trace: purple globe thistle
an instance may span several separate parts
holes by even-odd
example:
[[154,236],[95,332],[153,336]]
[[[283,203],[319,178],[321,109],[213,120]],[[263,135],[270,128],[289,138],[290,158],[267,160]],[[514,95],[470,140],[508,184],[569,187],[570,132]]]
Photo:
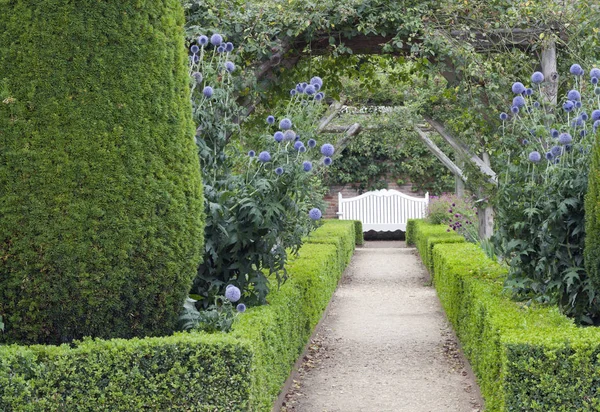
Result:
[[589,118],[588,114],[584,112],[582,113],[581,113],[580,117],[582,120],[583,121],[587,121]]
[[545,157],[547,160],[551,160],[555,157],[554,156],[551,152],[547,152],[545,155]]
[[191,55],[191,59],[193,63],[198,63],[199,61],[199,56],[195,54],[192,57]]
[[299,93],[303,93],[306,86],[306,84],[304,83],[298,83],[296,86],[296,91]]
[[500,116],[500,120],[505,121],[508,119],[508,114],[504,112],[502,112],[501,114],[500,112],[499,118]]
[[295,141],[301,140],[300,139],[300,135],[296,134]]
[[514,82],[512,86],[512,92],[515,94],[521,94],[525,92],[526,90],[525,86],[520,82]]
[[592,112],[591,118],[594,122],[598,120],[600,120],[600,110],[597,109]]
[[227,61],[224,65],[227,72],[232,73],[235,69],[236,68],[234,63],[230,61]]
[[312,170],[312,163],[309,161],[304,161],[303,164],[303,170],[306,172],[308,172]]
[[550,151],[551,152],[553,156],[560,156],[562,153],[562,147],[558,146],[553,146]]
[[312,84],[316,91],[319,91],[320,90],[322,86],[321,86],[318,84]]
[[575,104],[575,108],[581,108],[582,106],[582,102],[580,101],[575,101],[574,106]]
[[310,96],[315,94],[316,92],[316,91],[313,85],[309,84],[309,86],[308,84],[304,90],[304,93]]
[[522,142],[523,145],[527,145],[529,142],[527,139],[523,139]]
[[223,42],[223,38],[220,34],[216,34],[216,33],[212,35],[210,39],[211,44],[216,47],[221,45]]
[[528,158],[531,162],[536,163],[537,163],[541,160],[541,156],[539,152],[535,151],[533,151],[529,154]]
[[199,52],[200,48],[196,45],[192,45],[190,49],[190,50],[193,54],[197,54]]
[[580,137],[585,137],[587,134],[586,130],[581,130],[579,133]]
[[226,52],[230,52],[234,50],[234,46],[233,43],[229,42],[228,41],[225,45]]
[[[568,153],[569,152],[572,150],[573,146],[569,144],[570,145],[565,145],[565,149]],[[586,131],[581,131],[584,132]]]
[[297,94],[297,93],[296,89],[291,89],[290,91],[290,95],[293,96]]
[[527,88],[524,94],[527,96],[529,96],[533,95],[533,89],[529,88]]
[[203,78],[203,77],[202,73],[198,72],[194,72],[193,74],[192,72],[192,76],[197,83],[200,84],[202,82]]
[[270,161],[271,159],[270,153],[268,151],[264,151],[260,153],[258,157],[261,162],[265,163]]
[[576,76],[580,76],[583,74],[583,70],[581,66],[578,64],[573,64],[570,68],[570,72],[571,74]]
[[217,48],[217,52],[220,53],[225,53],[225,48],[224,46],[220,46]]
[[322,87],[323,85],[323,81],[320,77],[316,76],[315,76],[310,79],[310,84],[315,85],[319,85],[319,87]]
[[551,132],[551,136],[554,138],[558,138],[560,133],[559,132],[558,130],[554,129],[552,129]]
[[309,148],[313,148],[316,147],[317,143],[315,139],[309,139],[307,143]]
[[203,90],[203,95],[207,98],[213,97],[212,96],[214,92],[213,88],[209,86],[205,86]]
[[591,80],[591,82],[593,85],[597,85],[599,81],[599,78],[595,77],[594,76]]
[[241,292],[239,288],[233,285],[228,285],[226,289],[225,294],[226,299],[227,299],[232,302],[237,302],[241,297]]
[[283,132],[279,131],[276,131],[274,135],[274,140],[279,143],[282,141],[283,141],[284,136]]
[[307,150],[305,146],[303,146],[298,149],[300,153],[305,153]]
[[248,156],[251,158],[255,157],[256,154],[254,150],[250,150],[248,153]]
[[536,100],[533,104],[534,108],[538,108],[540,107],[540,103],[537,101]]
[[275,169],[275,173],[279,176],[280,176],[284,173],[284,169],[282,167],[278,167]]
[[299,151],[301,147],[305,147],[304,146],[303,142],[299,141],[296,141],[294,144],[294,148]]
[[568,133],[561,133],[559,136],[558,140],[561,145],[563,145],[570,144],[572,141],[573,140],[571,135]]
[[283,130],[287,130],[291,128],[292,127],[292,123],[290,119],[286,118],[285,118],[280,121],[279,128]]
[[326,166],[330,166],[332,163],[332,159],[329,157],[325,157],[323,160],[324,165]]
[[533,73],[531,77],[531,80],[533,84],[540,84],[544,81],[544,77],[543,73],[537,71]]
[[521,96],[518,96],[514,97],[512,104],[515,107],[520,107],[518,108],[525,106],[526,103],[524,98]]
[[245,312],[247,308],[245,304],[241,303],[236,306],[236,308],[237,312],[241,313]]
[[286,130],[284,133],[283,140],[286,141],[290,142],[295,140],[296,134],[293,130]]
[[563,104],[563,109],[567,112],[571,112],[574,108],[575,107],[574,102],[573,102],[569,100]]
[[266,120],[269,125],[273,125],[275,123],[275,119],[274,116],[270,115],[269,115]]
[[600,119],[598,120],[596,120],[593,125],[594,131],[595,133],[596,131],[600,126]]
[[309,211],[309,217],[313,220],[319,220],[322,216],[322,215],[321,211],[317,208],[314,208]]
[[202,35],[198,37],[197,42],[202,46],[208,44],[209,40],[207,36],[203,35]]
[[324,93],[322,92],[320,92],[315,95],[315,99],[316,101],[320,101],[324,99]]
[[596,68],[594,68],[590,70],[590,77],[593,78],[600,78],[600,69]]
[[581,99],[581,94],[576,90],[570,90],[567,95],[568,100],[575,101],[580,101]]
[[511,111],[514,115],[515,114],[519,113],[519,107],[515,106],[513,106],[511,107]]
[[327,143],[321,146],[321,153],[325,156],[329,157],[333,155],[335,150],[333,145]]

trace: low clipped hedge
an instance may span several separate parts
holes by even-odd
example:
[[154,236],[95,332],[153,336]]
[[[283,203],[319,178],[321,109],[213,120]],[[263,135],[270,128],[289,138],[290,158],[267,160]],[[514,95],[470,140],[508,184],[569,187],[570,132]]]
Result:
[[439,243],[465,243],[464,237],[453,231],[448,231],[448,226],[443,224],[437,225],[430,224],[423,220],[419,219],[408,219],[407,226],[406,241],[407,245],[415,245],[420,254],[424,264],[428,268],[429,272],[433,274],[434,268],[432,256],[434,246]]
[[252,308],[238,318],[230,334],[178,333],[172,336],[140,339],[86,340],[70,346],[0,346],[0,411],[95,411],[99,410],[122,411],[140,410],[233,411],[270,411],[281,388],[329,301],[345,266],[354,248],[355,224],[351,222],[327,222],[313,233],[287,267],[289,279],[280,288],[274,287],[268,298],[269,305]]
[[[559,312],[558,308],[538,305],[528,306],[513,301],[503,293],[503,281],[508,270],[486,257],[485,253],[476,245],[468,243],[437,244],[433,247],[434,283],[443,307],[459,338],[465,354],[469,360],[477,377],[486,405],[486,411],[583,411],[600,410],[600,367],[599,363],[600,347],[600,330],[594,327],[580,328]],[[424,230],[419,233],[419,228],[427,230],[427,224],[419,223],[416,227],[415,237],[424,236]]]

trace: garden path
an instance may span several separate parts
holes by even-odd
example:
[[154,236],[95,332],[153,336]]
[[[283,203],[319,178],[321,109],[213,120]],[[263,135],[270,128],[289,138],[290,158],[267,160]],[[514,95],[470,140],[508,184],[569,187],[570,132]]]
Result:
[[406,248],[404,242],[369,242],[358,248],[335,293],[325,317],[317,329],[300,368],[292,377],[293,381],[281,407],[281,412],[387,412],[454,411],[458,412],[481,411],[483,403],[471,370],[457,346],[456,338],[446,319],[434,289],[430,284],[429,276],[417,256],[414,248]]

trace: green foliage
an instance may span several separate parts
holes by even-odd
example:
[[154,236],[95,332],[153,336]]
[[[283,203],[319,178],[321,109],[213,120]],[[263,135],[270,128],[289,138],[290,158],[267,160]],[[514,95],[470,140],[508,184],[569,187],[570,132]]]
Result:
[[[587,189],[591,147],[596,128],[587,127],[580,117],[599,108],[594,95],[594,87],[586,77],[576,78],[574,88],[581,92],[583,107],[568,113],[563,110],[546,110],[534,107],[534,101],[544,101],[538,93],[526,98],[526,106],[504,126],[510,162],[500,176],[496,211],[497,229],[493,238],[496,248],[509,264],[510,268],[506,286],[517,299],[534,299],[540,302],[556,304],[567,314],[574,317],[578,322],[593,323],[600,313],[600,306],[596,300],[596,291],[584,269],[585,221],[584,198]],[[550,135],[553,127],[557,134],[567,131],[573,135],[571,144],[566,145]],[[538,164],[527,159],[534,151],[542,158]],[[517,147],[515,142],[523,142]]]
[[446,193],[440,196],[431,196],[430,199],[427,210],[427,222],[433,224],[449,224],[455,219],[455,215],[458,214],[471,221],[476,221],[477,219],[474,205],[471,199],[460,197],[455,194],[450,193]]
[[198,311],[195,306],[196,300],[188,298],[183,306],[183,312],[179,319],[183,330],[188,330],[192,329],[197,331],[201,331],[209,333],[222,332],[229,332],[236,318],[237,312],[232,303],[224,297],[220,296],[216,296],[213,304],[202,310]]
[[[496,262],[489,259],[477,245],[465,243],[459,244],[438,244],[433,248],[434,274],[434,284],[447,317],[454,327],[463,349],[475,373],[485,401],[486,411],[582,411],[597,410],[599,405],[597,372],[598,362],[597,355],[600,351],[600,330],[595,327],[579,328],[556,307],[535,304],[525,305],[512,301],[503,291],[503,281],[508,271]],[[421,237],[433,232],[439,227],[416,221],[414,236]]]
[[[0,25],[0,157],[0,311],[6,330],[0,337],[4,341],[61,343],[87,336],[108,338],[169,334],[175,329],[178,313],[201,259],[203,218],[201,180],[194,146],[182,29],[184,15],[178,0],[157,1],[87,2],[83,4],[52,0],[3,2]],[[61,374],[50,375],[48,382],[60,382]]]
[[592,157],[592,164],[589,176],[589,185],[585,200],[586,232],[584,258],[586,271],[596,289],[600,290],[600,145],[596,139]]
[[229,334],[221,333],[208,334],[199,332],[181,333],[166,337],[125,340],[85,340],[69,346],[0,346],[0,411],[95,411],[100,410],[123,411],[139,410],[210,411],[270,411],[276,397],[334,292],[342,270],[338,265],[338,256],[350,255],[355,244],[346,240],[355,238],[353,221],[334,224],[327,222],[313,234],[319,237],[321,229],[345,240],[341,244],[348,249],[337,252],[335,244],[305,244],[289,263],[289,280],[279,288],[273,288],[268,297],[270,304],[250,309],[238,318]]
[[442,224],[438,225],[432,225],[427,223],[422,219],[409,219],[407,226],[407,231],[406,236],[407,240],[407,244],[414,244],[419,252],[425,266],[432,275],[434,270],[433,261],[433,247],[439,243],[460,243],[465,242],[465,238],[451,231],[447,226]]

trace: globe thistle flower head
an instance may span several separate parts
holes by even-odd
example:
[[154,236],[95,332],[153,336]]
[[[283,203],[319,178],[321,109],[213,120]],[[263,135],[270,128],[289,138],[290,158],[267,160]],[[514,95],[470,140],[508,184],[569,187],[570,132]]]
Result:
[[320,219],[322,215],[321,211],[317,208],[314,208],[309,211],[309,217],[313,220],[318,220]]
[[212,35],[210,39],[210,43],[214,46],[217,47],[221,45],[223,41],[223,37],[219,34],[216,34],[216,33]]
[[551,132],[551,136],[554,138],[558,138],[560,133],[559,132],[558,130],[554,129],[552,129]]
[[191,59],[193,63],[198,63],[199,61],[199,56],[196,54],[195,54],[191,56]]
[[598,120],[596,120],[593,125],[594,131],[595,132],[600,126],[600,119]]
[[505,121],[508,119],[508,114],[504,112],[502,112],[501,114],[500,112],[499,118],[500,116],[500,120]]
[[292,123],[290,119],[286,118],[285,118],[281,120],[279,124],[279,128],[283,130],[287,130],[291,128],[292,127]]
[[241,303],[236,306],[236,308],[237,312],[241,313],[245,312],[247,308],[245,304]]
[[318,84],[312,84],[316,91],[319,91],[320,90],[322,86],[321,86]]
[[200,49],[197,45],[192,45],[190,49],[190,51],[194,54],[198,53]]
[[524,98],[521,96],[515,96],[513,100],[512,105],[520,108],[521,107],[525,106],[526,103]]
[[294,131],[292,130],[286,130],[284,133],[283,140],[286,141],[290,142],[295,140],[296,135]]
[[248,153],[248,156],[251,158],[255,157],[256,154],[254,150],[250,150]]
[[309,161],[304,161],[303,164],[303,170],[306,172],[308,172],[312,170],[312,163]]
[[227,72],[232,73],[235,69],[235,64],[233,62],[229,61],[228,60],[225,64],[225,68]]
[[197,42],[202,46],[208,44],[209,40],[207,36],[203,35],[202,35],[198,37]]
[[305,153],[307,150],[305,146],[302,146],[297,150],[301,153]]
[[313,148],[316,147],[317,143],[315,139],[309,139],[307,143],[309,148]]
[[529,88],[527,88],[524,94],[527,96],[529,96],[533,95],[533,89]]
[[544,81],[544,77],[543,73],[537,71],[533,73],[531,77],[531,82],[534,84],[540,84]]
[[273,125],[275,123],[275,119],[274,116],[270,115],[268,116],[267,116],[266,120],[269,125]]
[[196,82],[196,83],[200,84],[202,82],[203,78],[203,77],[202,73],[198,72],[194,72],[193,74],[192,72],[192,76]]
[[523,145],[527,145],[529,142],[527,139],[523,139],[522,142]]
[[581,99],[581,94],[576,90],[570,90],[567,95],[568,100],[575,101],[580,101]]
[[220,46],[217,48],[217,52],[220,53],[225,53],[225,48],[224,46]]
[[533,104],[534,108],[540,108],[540,103],[537,101],[536,100]]
[[574,108],[574,102],[573,102],[569,100],[563,104],[563,109],[567,112],[571,112]]
[[553,156],[552,152],[548,152],[545,154],[545,158],[548,160],[552,160],[554,158],[554,154]]
[[553,156],[560,156],[562,153],[562,147],[558,146],[553,146],[550,151],[551,152]]
[[528,158],[531,162],[536,163],[538,163],[541,159],[541,157],[540,153],[536,151],[532,151],[531,153],[530,151]]
[[304,147],[304,144],[300,141],[296,141],[294,144],[294,148],[299,151],[301,147]]
[[304,87],[303,83],[298,83],[296,86],[296,91],[299,93],[303,93],[304,91],[305,85]]
[[241,297],[241,293],[240,289],[233,285],[228,285],[225,292],[225,297],[231,302],[237,302]]
[[334,146],[328,143],[327,143],[321,146],[321,153],[325,156],[329,157],[333,155],[334,153]]
[[594,68],[590,70],[590,77],[593,78],[600,78],[600,69],[596,68]]
[[519,95],[525,92],[526,90],[525,86],[520,82],[514,82],[512,86],[512,92]]
[[[570,144],[566,145],[565,144],[565,149],[568,153],[569,152],[572,150],[573,146]],[[586,131],[581,131],[584,132]]]
[[300,135],[296,134],[296,136],[294,140],[297,141],[301,140],[300,139]]
[[226,52],[230,52],[234,50],[234,46],[233,43],[229,42],[228,41],[225,45]]
[[319,88],[323,86],[323,81],[320,77],[316,76],[315,76],[310,79],[310,84],[315,85],[319,85]]
[[304,93],[310,96],[314,95],[316,92],[316,91],[313,85],[309,84],[309,86],[308,84],[304,90]]
[[280,176],[284,173],[284,169],[282,167],[278,167],[275,169],[275,173],[279,176]]
[[581,113],[580,117],[582,120],[583,121],[587,121],[589,118],[588,114],[584,112],[582,113]]
[[318,101],[319,101],[323,100],[324,96],[324,93],[322,92],[318,92],[315,96],[315,100]]
[[323,160],[324,165],[326,166],[330,166],[332,163],[332,159],[329,157],[325,157]]
[[258,157],[261,162],[265,163],[270,161],[271,159],[270,153],[268,151],[264,151],[260,153]]
[[593,85],[597,85],[599,81],[599,78],[595,77],[594,76],[591,80],[591,82]]
[[593,111],[591,117],[592,121],[595,121],[600,120],[600,110],[597,109]]
[[576,109],[577,108],[581,108],[582,106],[582,102],[580,101],[575,101],[574,105]]
[[513,106],[511,107],[511,111],[514,115],[515,114],[519,113],[519,107],[515,106]]
[[570,144],[572,141],[573,140],[571,135],[568,133],[561,133],[559,136],[558,140],[561,145],[563,145]]
[[583,71],[582,67],[578,64],[573,64],[570,68],[570,73],[573,75],[577,76],[581,76]]
[[580,137],[585,137],[587,134],[586,130],[581,130],[579,133]]
[[276,131],[274,135],[274,140],[279,143],[283,141],[284,136],[283,132],[279,131]]
[[291,89],[290,92],[290,96],[295,96],[297,94],[297,90],[295,89]]
[[205,86],[203,90],[203,95],[207,98],[213,97],[212,96],[214,92],[213,88],[209,86]]

